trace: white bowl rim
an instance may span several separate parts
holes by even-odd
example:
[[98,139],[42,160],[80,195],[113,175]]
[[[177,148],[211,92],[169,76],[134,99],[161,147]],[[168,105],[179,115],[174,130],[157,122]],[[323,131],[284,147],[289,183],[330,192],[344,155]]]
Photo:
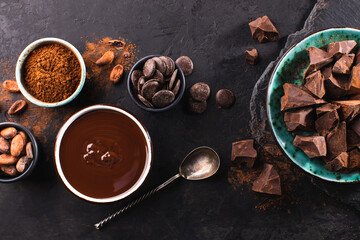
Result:
[[[91,202],[100,203],[107,203],[117,201],[122,199],[128,196],[134,192],[142,185],[149,173],[152,164],[153,158],[153,151],[151,139],[149,134],[144,125],[134,116],[130,113],[120,107],[100,104],[96,104],[85,108],[72,115],[63,125],[60,129],[58,133],[56,138],[54,151],[55,157],[55,161],[56,169],[61,179],[65,185],[72,193],[81,198]],[[132,187],[126,191],[116,196],[105,198],[96,198],[87,196],[76,190],[69,182],[66,178],[62,170],[60,160],[60,147],[62,139],[66,131],[71,124],[80,117],[87,113],[97,110],[111,110],[119,112],[125,115],[131,119],[139,128],[142,132],[145,138],[147,147],[149,149],[149,153],[146,160],[144,169],[140,176],[140,177]]]
[[[86,66],[81,54],[73,45],[66,41],[58,38],[50,37],[42,38],[35,41],[29,44],[21,53],[17,61],[16,66],[15,72],[16,78],[17,83],[21,92],[25,97],[27,99],[34,104],[43,107],[57,107],[68,103],[72,101],[79,94],[83,87],[86,79]],[[21,78],[21,70],[24,62],[28,55],[36,48],[47,43],[58,43],[63,45],[71,50],[76,56],[79,61],[82,70],[80,82],[76,90],[71,96],[66,99],[59,102],[49,103],[43,102],[33,97],[25,88],[22,83]]]

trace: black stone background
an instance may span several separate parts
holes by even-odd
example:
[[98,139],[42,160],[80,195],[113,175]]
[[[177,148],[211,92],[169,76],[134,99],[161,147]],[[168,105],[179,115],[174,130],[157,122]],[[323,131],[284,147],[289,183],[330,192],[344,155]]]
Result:
[[[299,203],[259,212],[254,208],[258,194],[252,192],[247,188],[235,190],[227,179],[228,170],[231,165],[230,160],[231,142],[250,137],[248,129],[250,96],[255,83],[268,64],[278,56],[286,41],[287,35],[301,29],[315,1],[262,0],[228,1],[127,1],[97,1],[93,0],[71,1],[42,1],[38,0],[18,1],[7,0],[0,2],[0,56],[2,60],[7,59],[14,65],[19,54],[31,42],[39,38],[50,36],[62,38],[70,42],[82,52],[85,48],[84,37],[124,37],[135,43],[139,51],[138,57],[154,54],[168,55],[175,59],[181,55],[188,55],[194,60],[195,71],[187,80],[187,91],[194,82],[203,81],[210,85],[212,92],[207,111],[200,116],[188,114],[185,107],[186,94],[177,107],[164,113],[148,113],[137,107],[128,95],[124,81],[108,91],[90,95],[94,90],[91,80],[87,82],[83,91],[75,101],[59,109],[40,109],[33,106],[21,116],[9,119],[26,124],[31,130],[34,124],[26,120],[38,121],[38,114],[54,114],[53,119],[45,122],[45,136],[38,136],[43,154],[38,167],[30,178],[16,183],[0,185],[0,239],[234,239],[359,239],[359,212],[326,195],[311,183],[310,178],[303,179],[297,184]],[[111,103],[128,109],[145,123],[153,140],[155,160],[149,177],[141,189],[134,196],[119,202],[108,204],[96,204],[87,202],[72,195],[57,177],[52,160],[52,152],[54,140],[61,123],[71,114],[82,108],[97,103]],[[207,180],[192,183],[181,179],[151,198],[126,213],[100,231],[94,230],[92,225],[139,195],[156,186],[175,174],[182,159],[190,150],[201,145],[208,145],[217,150],[222,160],[219,173]],[[269,16],[281,34],[281,40],[261,45],[252,39],[247,22],[265,14]],[[222,88],[232,89],[236,96],[236,104],[229,110],[218,110],[215,103],[215,92]],[[258,49],[261,59],[257,67],[245,64],[243,52],[254,47]],[[4,110],[12,103],[4,100],[1,104],[1,121],[9,120]],[[2,80],[13,77],[13,73],[3,71],[0,76]]]

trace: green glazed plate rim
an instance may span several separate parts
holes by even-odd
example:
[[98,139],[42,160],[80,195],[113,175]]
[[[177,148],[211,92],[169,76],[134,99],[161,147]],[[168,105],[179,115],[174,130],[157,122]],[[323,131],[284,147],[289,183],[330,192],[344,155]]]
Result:
[[[310,40],[316,36],[326,33],[334,32],[334,34],[345,31],[349,31],[353,33],[357,32],[360,40],[360,29],[355,28],[343,27],[332,27],[315,32],[308,35],[302,39],[293,44],[289,48],[281,57],[278,61],[270,77],[268,85],[266,100],[266,108],[268,123],[270,126],[271,132],[276,141],[276,142],[280,149],[285,155],[288,158],[294,163],[308,173],[321,179],[333,182],[344,183],[351,183],[360,182],[360,173],[359,171],[351,173],[337,173],[328,171],[325,166],[319,171],[313,171],[307,167],[314,165],[313,164],[313,161],[309,158],[300,150],[304,156],[302,156],[308,159],[306,163],[298,160],[289,153],[287,149],[284,149],[285,145],[284,145],[279,142],[284,142],[280,137],[277,132],[278,130],[274,128],[273,124],[273,120],[271,117],[271,113],[272,111],[269,105],[270,99],[274,91],[273,86],[275,77],[277,72],[283,68],[285,64],[285,60],[294,58],[289,55],[295,54],[296,48]],[[291,145],[295,148],[291,142],[289,143],[285,143]],[[314,167],[318,169],[318,166]]]

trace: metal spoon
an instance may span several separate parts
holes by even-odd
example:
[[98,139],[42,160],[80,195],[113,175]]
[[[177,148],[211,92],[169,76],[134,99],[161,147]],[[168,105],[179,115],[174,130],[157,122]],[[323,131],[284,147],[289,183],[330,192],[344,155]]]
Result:
[[188,180],[200,180],[205,179],[215,174],[219,168],[220,164],[220,159],[217,153],[210,147],[202,146],[191,151],[184,159],[181,164],[179,168],[179,173],[172,177],[168,180],[156,188],[148,192],[139,198],[118,211],[106,218],[99,222],[94,224],[95,228],[99,230],[102,226],[122,213],[133,206],[145,199],[166,186],[176,179],[180,177],[180,176]]

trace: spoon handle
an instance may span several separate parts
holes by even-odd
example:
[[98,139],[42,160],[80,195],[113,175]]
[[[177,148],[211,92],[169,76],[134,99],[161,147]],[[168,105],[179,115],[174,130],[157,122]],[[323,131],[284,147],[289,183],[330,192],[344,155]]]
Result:
[[119,215],[140,202],[145,199],[152,195],[156,192],[160,190],[169,184],[176,179],[180,177],[180,174],[176,174],[165,182],[154,189],[148,192],[129,204],[118,211],[114,213],[106,218],[95,224],[94,223],[94,227],[98,230],[105,224],[109,221],[113,219]]

